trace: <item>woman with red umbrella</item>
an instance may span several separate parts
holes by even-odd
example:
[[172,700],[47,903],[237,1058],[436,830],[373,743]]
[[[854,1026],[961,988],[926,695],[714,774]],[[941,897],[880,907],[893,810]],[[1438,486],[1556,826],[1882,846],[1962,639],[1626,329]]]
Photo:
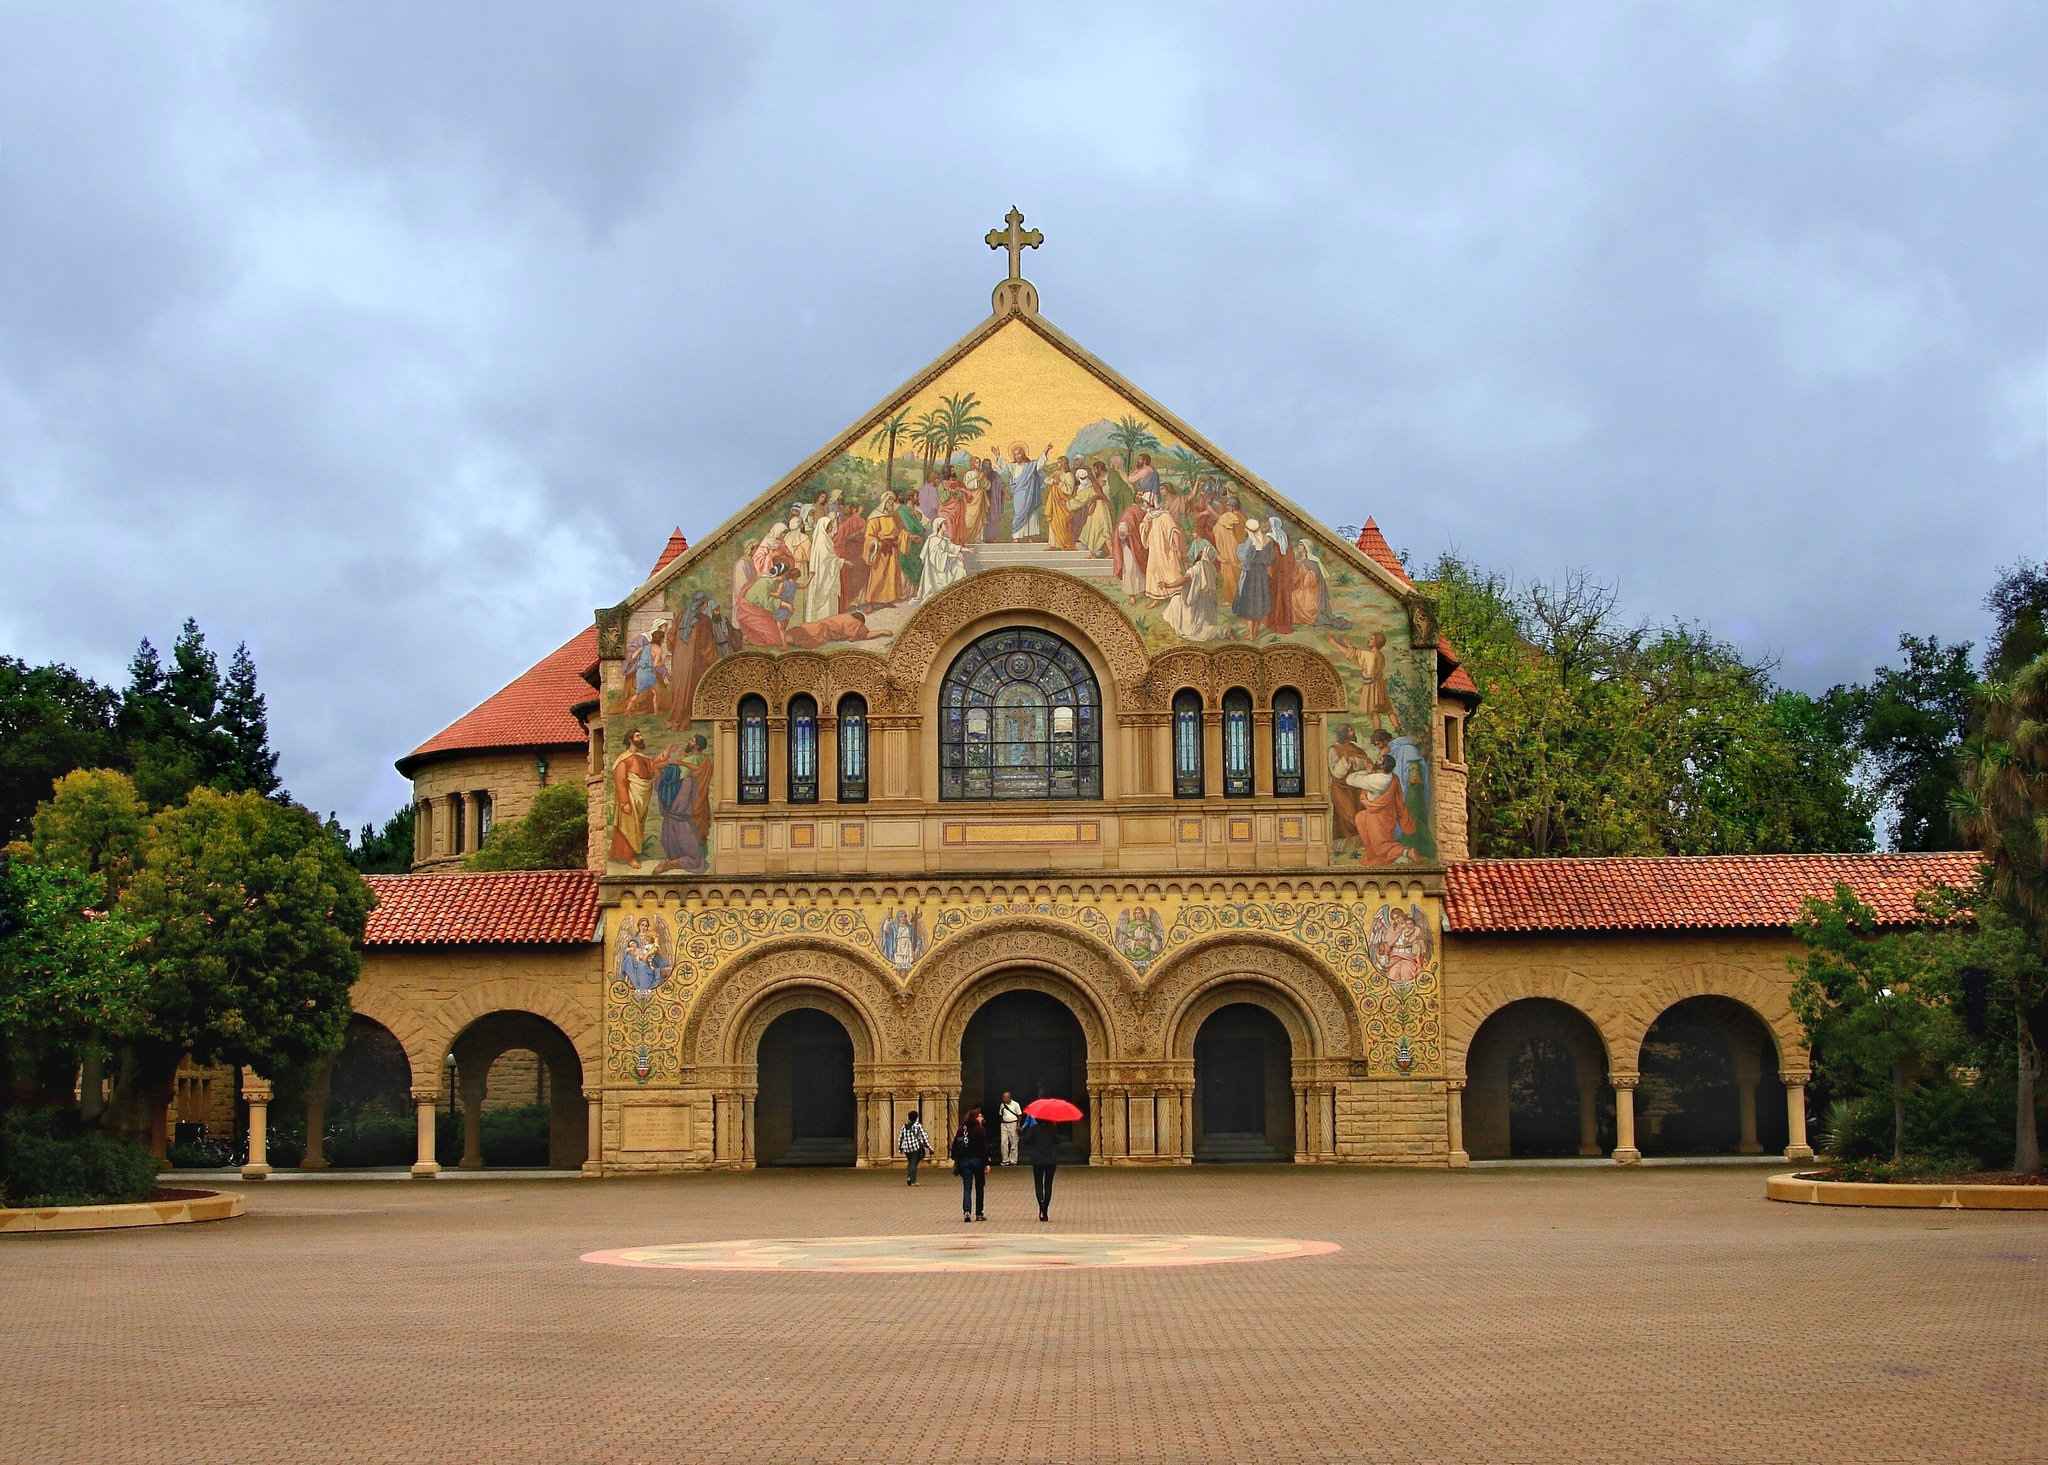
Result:
[[1084,1116],[1079,1108],[1062,1099],[1040,1098],[1024,1108],[1029,1125],[1022,1137],[1023,1156],[1033,1167],[1035,1193],[1041,1222],[1049,1222],[1049,1209],[1058,1162],[1059,1137],[1055,1125],[1079,1120]]

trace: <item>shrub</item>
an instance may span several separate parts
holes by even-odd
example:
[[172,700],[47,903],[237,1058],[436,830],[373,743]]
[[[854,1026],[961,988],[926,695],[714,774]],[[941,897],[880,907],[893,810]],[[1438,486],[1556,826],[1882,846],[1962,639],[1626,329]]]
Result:
[[1916,1086],[1905,1095],[1905,1154],[1896,1166],[1889,1164],[1893,1144],[1892,1113],[1888,1094],[1873,1094],[1831,1105],[1825,1123],[1828,1133],[1827,1154],[1846,1170],[1873,1169],[1872,1178],[1903,1178],[1908,1174],[1971,1172],[2004,1169],[2012,1153],[2011,1093],[1998,1085],[1943,1082]]
[[9,1113],[0,1124],[0,1165],[4,1165],[4,1193],[8,1205],[31,1207],[124,1203],[150,1200],[157,1189],[158,1164],[149,1151],[84,1127],[71,1109]]

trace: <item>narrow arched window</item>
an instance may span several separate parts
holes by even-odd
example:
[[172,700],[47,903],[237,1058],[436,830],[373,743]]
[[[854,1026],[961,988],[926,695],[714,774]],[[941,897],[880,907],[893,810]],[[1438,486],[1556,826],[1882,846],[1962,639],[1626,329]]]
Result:
[[1177,798],[1199,798],[1205,795],[1202,700],[1199,693],[1191,689],[1183,689],[1175,694],[1172,704],[1174,775],[1174,793]]
[[838,800],[843,803],[865,803],[868,798],[868,717],[866,700],[858,694],[848,694],[839,700],[837,718]]
[[810,695],[800,694],[789,702],[787,724],[788,801],[792,803],[817,803],[819,779],[817,704]]
[[1301,797],[1305,788],[1303,751],[1302,700],[1300,694],[1292,688],[1282,688],[1273,697],[1273,787],[1275,795],[1283,797]]
[[466,851],[467,820],[465,799],[461,793],[449,795],[449,804],[452,835],[452,852],[459,854]]
[[1230,797],[1249,797],[1254,793],[1252,720],[1252,704],[1249,694],[1242,689],[1231,689],[1223,699],[1224,794]]
[[768,747],[767,704],[760,696],[748,696],[739,704],[739,803],[765,803],[768,799]]

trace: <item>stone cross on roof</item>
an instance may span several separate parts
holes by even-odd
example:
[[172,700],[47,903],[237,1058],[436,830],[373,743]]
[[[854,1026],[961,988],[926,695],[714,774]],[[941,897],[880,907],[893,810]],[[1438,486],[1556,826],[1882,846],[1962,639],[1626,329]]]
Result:
[[1024,215],[1013,205],[1005,217],[1005,228],[990,230],[984,239],[992,250],[1006,250],[1008,254],[1008,277],[995,288],[991,301],[997,314],[1022,313],[1036,314],[1038,304],[1035,288],[1021,276],[1020,261],[1022,249],[1039,247],[1043,242],[1042,231],[1023,229]]

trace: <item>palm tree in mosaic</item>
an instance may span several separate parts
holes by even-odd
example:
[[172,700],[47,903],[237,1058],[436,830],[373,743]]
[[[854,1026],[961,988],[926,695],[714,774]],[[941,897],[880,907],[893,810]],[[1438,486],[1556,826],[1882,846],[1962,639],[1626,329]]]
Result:
[[944,426],[943,460],[950,466],[956,448],[980,439],[990,425],[990,420],[976,411],[980,404],[975,393],[964,392],[943,396],[940,416]]
[[1199,454],[1183,446],[1176,446],[1167,453],[1169,479],[1178,482],[1186,491],[1192,491],[1203,477],[1222,477],[1222,470]]
[[910,429],[910,440],[918,448],[925,473],[929,473],[946,441],[946,425],[942,414],[936,410],[928,410],[920,416]]
[[[2048,654],[2041,655],[2004,681],[1993,681],[1979,690],[1982,730],[1964,744],[1961,788],[1950,795],[1950,807],[1962,832],[1977,842],[1989,869],[1990,895],[2013,917],[2038,952],[2048,957]],[[2041,1051],[2028,1017],[2048,995],[2034,982],[2023,982],[2026,989],[2005,994],[2016,1018],[2017,1071],[2015,1171],[2027,1175],[2040,1171],[2040,1151],[2035,1116],[2035,1092],[2042,1070]]]
[[868,440],[868,446],[882,450],[882,489],[893,488],[893,472],[898,438],[907,434],[907,411],[898,411],[881,422]]
[[1123,457],[1124,473],[1129,474],[1139,452],[1160,450],[1161,444],[1145,422],[1130,414],[1117,420],[1108,436]]

